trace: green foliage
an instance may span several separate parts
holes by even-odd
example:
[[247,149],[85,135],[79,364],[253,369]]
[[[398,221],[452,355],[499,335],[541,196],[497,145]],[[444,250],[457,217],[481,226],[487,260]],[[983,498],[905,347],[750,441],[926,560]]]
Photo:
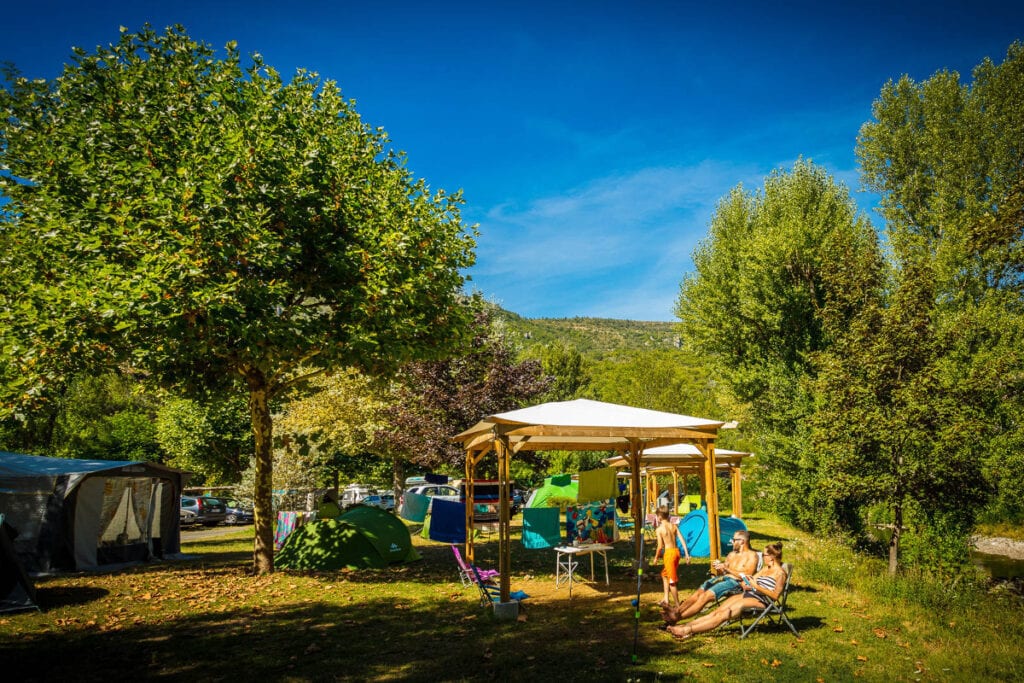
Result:
[[249,420],[244,403],[239,396],[228,395],[204,401],[171,397],[164,401],[157,410],[156,423],[157,438],[162,449],[167,455],[167,464],[192,472],[197,476],[192,483],[213,485],[237,482],[252,452],[252,439]]
[[0,346],[4,413],[44,397],[76,368],[127,362],[166,383],[206,390],[231,384],[249,393],[256,459],[256,570],[269,571],[272,565],[270,508],[272,428],[269,403],[316,362],[319,367],[353,366],[377,372],[414,358],[434,357],[466,340],[467,312],[461,301],[462,271],[473,263],[474,233],[460,219],[461,196],[431,190],[425,181],[414,179],[382,129],[367,126],[335,85],[301,69],[287,82],[257,54],[244,66],[235,45],[229,42],[224,59],[174,26],[161,36],[146,27],[90,54],[79,48],[56,81],[30,81],[8,71],[0,102],[0,189],[11,201],[5,207],[0,226]]
[[543,402],[564,401],[580,398],[591,384],[591,364],[578,349],[563,342],[555,342],[548,344],[540,344],[529,347],[520,355],[522,359],[539,361],[544,374],[551,378],[551,386],[539,399]]
[[52,441],[48,446],[49,454],[59,457],[118,460],[161,460],[163,455],[158,442],[153,420],[159,399],[139,382],[115,373],[107,373],[97,376],[82,375],[73,380],[58,404]]
[[581,317],[565,319],[537,318],[528,319],[498,308],[497,316],[507,325],[509,341],[527,351],[536,346],[564,345],[576,349],[587,358],[600,358],[603,354],[614,351],[630,349],[663,349],[678,348],[679,342],[675,322],[637,321]]
[[817,450],[811,446],[809,418],[815,410],[816,355],[834,343],[865,304],[877,298],[882,274],[881,255],[875,234],[865,218],[858,216],[847,191],[811,162],[799,161],[790,172],[777,171],[766,179],[763,191],[752,194],[737,186],[720,204],[712,219],[710,233],[694,254],[695,272],[683,280],[677,307],[685,348],[702,361],[704,384],[718,389],[707,393],[744,422],[744,439],[758,455],[756,469],[763,498],[757,502],[808,528],[832,528],[838,520],[852,517],[849,504],[823,490],[829,475],[819,466]]
[[[876,361],[872,379],[857,385],[882,384],[880,400],[892,413],[888,443],[903,452],[899,476],[906,479],[907,494],[919,507],[921,527],[907,554],[933,568],[964,561],[960,544],[979,510],[986,508],[989,515],[1019,515],[1021,422],[1024,375],[1022,294],[1022,218],[1024,175],[1019,141],[1024,134],[1024,46],[1014,42],[1000,66],[987,59],[974,70],[974,83],[964,85],[956,72],[941,71],[920,84],[907,77],[885,85],[873,109],[874,120],[863,125],[857,149],[867,186],[881,194],[896,273],[891,310],[879,316],[876,347],[853,351],[864,363]],[[953,534],[953,545],[928,541]]]

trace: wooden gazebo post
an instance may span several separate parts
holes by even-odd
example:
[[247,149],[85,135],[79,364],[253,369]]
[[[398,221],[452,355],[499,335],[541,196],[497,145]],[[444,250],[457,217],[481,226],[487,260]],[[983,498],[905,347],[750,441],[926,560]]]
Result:
[[672,503],[670,507],[670,515],[674,516],[678,514],[679,496],[679,475],[677,467],[673,467],[672,472],[673,481],[672,484]]
[[642,546],[644,516],[642,508],[640,476],[641,472],[640,468],[641,450],[638,441],[634,439],[629,439],[629,459],[631,472],[630,485],[630,495],[631,509],[634,522],[634,545],[635,567],[639,572],[643,567]]
[[510,537],[509,480],[511,447],[507,436],[503,434],[496,434],[495,443],[498,456],[499,506],[499,565],[501,601],[508,603],[510,599],[510,574],[511,570],[510,553],[511,546]]
[[730,471],[732,490],[732,515],[737,518],[741,519],[743,515],[742,504],[742,493],[741,472],[739,466],[730,466]]
[[713,440],[700,440],[695,444],[704,457],[704,473],[707,509],[710,561],[713,562],[721,557],[721,545],[716,476],[715,451]]

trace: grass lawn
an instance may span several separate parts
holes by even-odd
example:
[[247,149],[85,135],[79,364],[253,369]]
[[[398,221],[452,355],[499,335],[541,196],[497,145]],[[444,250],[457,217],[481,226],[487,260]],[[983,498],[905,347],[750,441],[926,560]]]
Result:
[[[637,664],[633,664],[635,579],[629,576],[631,544],[622,541],[609,556],[612,581],[577,584],[570,602],[565,587],[554,591],[554,552],[513,547],[512,587],[529,593],[522,621],[500,622],[478,604],[476,590],[460,586],[449,547],[414,537],[424,560],[387,570],[249,577],[252,527],[224,537],[185,544],[192,560],[155,564],[112,574],[67,575],[37,581],[42,611],[0,615],[0,659],[4,681],[99,681],[151,679],[165,681],[394,681],[510,680],[514,681],[633,680],[873,680],[1024,680],[1024,607],[1017,596],[997,591],[975,598],[932,596],[945,606],[931,610],[900,597],[914,588],[884,579],[882,563],[862,560],[831,541],[810,537],[765,516],[747,517],[755,548],[782,539],[785,559],[795,566],[789,605],[800,639],[784,628],[767,626],[740,642],[736,624],[680,643],[657,629],[661,582],[655,570],[643,583]],[[707,574],[706,560],[681,569],[681,586],[693,588]],[[478,564],[494,567],[497,554],[496,535],[477,543]]]

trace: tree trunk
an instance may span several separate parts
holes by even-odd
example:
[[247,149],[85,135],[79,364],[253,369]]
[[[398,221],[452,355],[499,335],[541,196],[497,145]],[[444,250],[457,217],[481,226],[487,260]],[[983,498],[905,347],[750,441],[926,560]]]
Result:
[[898,568],[898,559],[900,540],[902,528],[902,502],[896,502],[894,507],[892,536],[889,545],[889,562],[888,571],[891,576],[895,576]]
[[258,370],[252,370],[246,377],[249,390],[249,405],[255,444],[255,472],[254,517],[255,534],[253,564],[253,573],[257,575],[273,572],[274,534],[275,521],[272,500],[272,471],[273,467],[272,438],[272,422],[269,405],[269,388],[265,376]]

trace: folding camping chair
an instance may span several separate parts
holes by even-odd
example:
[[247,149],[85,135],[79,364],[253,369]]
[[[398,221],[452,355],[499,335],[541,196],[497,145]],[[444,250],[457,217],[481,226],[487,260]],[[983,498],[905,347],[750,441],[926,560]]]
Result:
[[[471,565],[465,562],[456,544],[450,544],[457,563],[460,578],[463,588],[474,584],[475,580],[471,571]],[[500,573],[496,570],[488,569],[479,569],[479,573],[483,582],[488,582],[500,577]]]
[[628,534],[631,540],[635,539],[636,526],[632,516],[616,514],[615,519],[616,527],[620,535]]
[[[468,565],[474,577],[474,580],[480,592],[480,603],[482,607],[501,602],[501,596],[500,587],[485,580],[481,576],[480,570],[475,565]],[[521,591],[513,591],[510,595],[510,601],[520,602],[530,596]]]
[[743,626],[743,614],[740,615],[741,639],[745,637],[765,619],[772,623],[785,623],[795,636],[799,636],[797,630],[786,614],[786,606],[788,594],[791,585],[792,567],[791,563],[783,563],[783,568],[786,573],[786,579],[783,589],[778,598],[765,608],[749,608],[743,611],[757,616],[748,628]]

